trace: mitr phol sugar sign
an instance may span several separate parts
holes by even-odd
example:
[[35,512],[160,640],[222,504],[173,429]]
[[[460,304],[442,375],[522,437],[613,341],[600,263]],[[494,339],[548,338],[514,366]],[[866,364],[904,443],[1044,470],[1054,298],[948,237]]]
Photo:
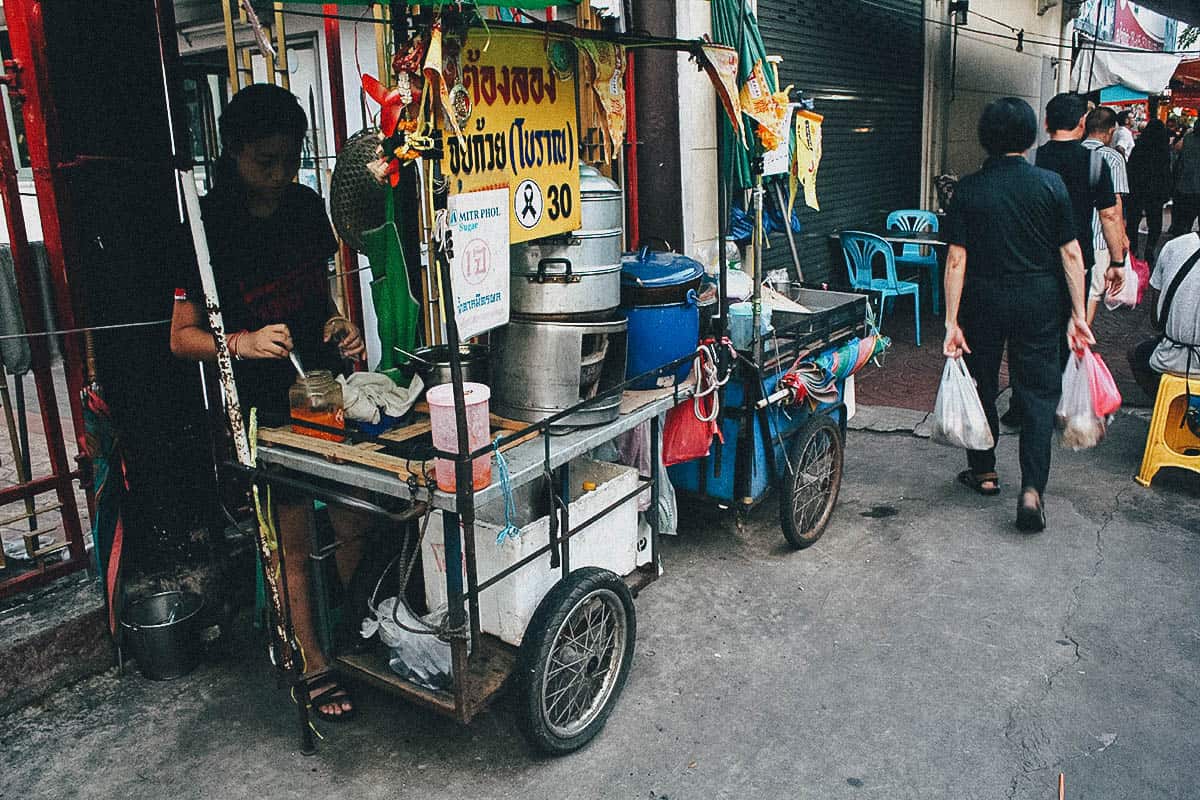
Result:
[[578,146],[575,76],[571,71],[556,71],[551,65],[546,46],[561,46],[539,34],[507,31],[490,31],[473,28],[462,50],[460,84],[472,110],[462,127],[463,139],[450,135],[441,164],[453,195],[507,185],[509,192],[510,242],[515,243],[576,230],[580,227]]

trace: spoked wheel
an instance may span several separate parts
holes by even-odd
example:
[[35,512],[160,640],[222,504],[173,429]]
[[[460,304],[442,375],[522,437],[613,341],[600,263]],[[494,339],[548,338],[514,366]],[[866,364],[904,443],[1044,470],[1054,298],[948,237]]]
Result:
[[558,584],[543,599],[530,622],[521,646],[517,670],[522,684],[522,728],[530,743],[549,754],[562,755],[578,749],[594,737],[603,727],[627,679],[634,650],[636,623],[632,595],[622,579],[610,571],[592,567],[576,570]]
[[837,500],[842,476],[844,451],[840,428],[829,416],[818,414],[810,417],[798,433],[782,478],[780,500],[782,528],[785,538],[793,548],[802,549],[815,543],[823,534]]

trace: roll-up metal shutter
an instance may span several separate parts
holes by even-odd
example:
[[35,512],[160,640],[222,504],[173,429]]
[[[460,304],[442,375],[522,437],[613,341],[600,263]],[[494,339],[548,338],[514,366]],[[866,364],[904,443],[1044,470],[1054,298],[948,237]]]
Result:
[[[816,212],[804,206],[802,197],[796,200],[804,230],[798,244],[806,281],[845,284],[845,271],[840,259],[833,264],[827,236],[834,230],[882,222],[881,211],[919,207],[922,133],[923,47],[922,3],[916,0],[758,0],[759,23],[768,54],[783,56],[779,80],[816,101],[816,111],[823,115],[823,157],[818,174],[818,196],[822,211]],[[773,235],[765,259],[768,270],[790,265],[791,257],[785,239]]]

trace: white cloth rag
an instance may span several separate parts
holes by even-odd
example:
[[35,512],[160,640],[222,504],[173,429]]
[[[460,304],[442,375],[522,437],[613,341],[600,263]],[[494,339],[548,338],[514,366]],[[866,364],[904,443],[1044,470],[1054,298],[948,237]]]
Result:
[[387,375],[373,372],[356,372],[347,377],[338,376],[337,380],[342,385],[344,410],[346,418],[377,424],[381,418],[381,413],[393,417],[401,417],[408,412],[419,398],[424,388],[423,380],[415,374],[408,388],[397,386]]

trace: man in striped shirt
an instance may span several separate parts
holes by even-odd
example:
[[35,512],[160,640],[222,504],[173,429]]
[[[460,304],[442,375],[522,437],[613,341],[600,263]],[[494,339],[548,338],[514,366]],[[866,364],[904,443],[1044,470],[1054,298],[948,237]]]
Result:
[[[1084,147],[1099,155],[1108,166],[1114,193],[1116,197],[1116,212],[1122,219],[1124,198],[1130,192],[1125,157],[1111,145],[1117,126],[1117,114],[1110,108],[1100,106],[1091,111],[1086,118]],[[1123,266],[1129,243],[1122,228],[1118,237],[1115,231],[1107,230],[1099,212],[1093,208],[1092,217],[1092,232],[1095,261],[1091,271],[1087,308],[1087,323],[1091,325],[1100,301],[1105,293],[1106,283],[1116,283],[1106,279],[1106,273],[1110,266]],[[1114,252],[1112,244],[1120,244]]]

